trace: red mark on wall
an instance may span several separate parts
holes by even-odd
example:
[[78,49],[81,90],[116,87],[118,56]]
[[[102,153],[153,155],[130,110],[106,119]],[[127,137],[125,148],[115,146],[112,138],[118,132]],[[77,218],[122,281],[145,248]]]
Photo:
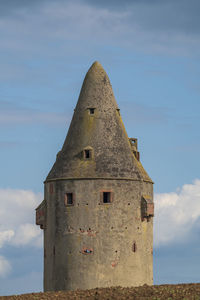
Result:
[[97,232],[98,231],[95,231],[89,228],[87,231],[87,234],[90,236],[95,237]]
[[111,265],[113,268],[117,266],[118,262],[119,261],[113,261],[111,264]]
[[112,268],[116,267],[118,265],[120,258],[120,251],[116,250],[115,253],[115,257],[113,261],[111,263]]

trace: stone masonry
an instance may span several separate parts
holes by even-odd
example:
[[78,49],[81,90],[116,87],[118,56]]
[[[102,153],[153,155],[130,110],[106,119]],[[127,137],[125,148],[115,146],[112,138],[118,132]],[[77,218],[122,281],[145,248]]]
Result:
[[44,231],[44,291],[88,289],[98,287],[123,286],[137,286],[145,284],[153,285],[153,183],[141,164],[137,147],[137,139],[128,137],[124,127],[108,76],[100,64],[96,61],[86,74],[68,133],[62,148],[58,154],[55,162],[45,181],[45,187],[44,200],[36,210],[36,222]]

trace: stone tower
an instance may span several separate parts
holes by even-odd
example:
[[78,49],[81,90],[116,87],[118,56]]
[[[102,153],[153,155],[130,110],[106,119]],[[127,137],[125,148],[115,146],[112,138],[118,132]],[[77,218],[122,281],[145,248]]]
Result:
[[61,150],[57,155],[56,161],[46,179],[44,200],[36,210],[36,222],[44,231],[44,291],[86,289],[98,287],[121,286],[136,286],[146,284],[153,285],[153,183],[141,164],[137,147],[137,139],[128,137],[124,127],[108,76],[100,64],[96,61],[86,74],[66,139]]

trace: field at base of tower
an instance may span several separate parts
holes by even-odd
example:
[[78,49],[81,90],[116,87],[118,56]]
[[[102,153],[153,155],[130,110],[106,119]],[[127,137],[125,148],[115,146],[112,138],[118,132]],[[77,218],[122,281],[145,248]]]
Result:
[[39,299],[43,300],[50,299],[64,299],[68,300],[75,299],[102,299],[100,300],[109,299],[141,299],[159,300],[162,299],[187,299],[200,300],[200,283],[190,283],[192,284],[162,285],[152,286],[144,285],[140,287],[130,288],[115,287],[107,288],[98,288],[90,290],[80,291],[82,290],[72,291],[60,291],[56,292],[36,293],[19,295],[5,296],[1,296],[0,300],[30,300]]

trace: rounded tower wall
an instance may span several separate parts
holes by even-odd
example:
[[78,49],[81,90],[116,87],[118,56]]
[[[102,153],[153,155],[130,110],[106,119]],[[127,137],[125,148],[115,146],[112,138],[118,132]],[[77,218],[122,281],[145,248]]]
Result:
[[153,185],[152,181],[140,162],[140,157],[137,147],[137,138],[129,138],[124,127],[108,76],[100,64],[96,61],[88,71],[84,80],[68,133],[62,148],[58,154],[56,160],[45,181],[45,198],[36,210],[36,222],[44,231],[44,291],[61,290],[88,289],[97,287],[118,286],[135,286],[153,283]]
[[[46,183],[46,193],[47,207],[52,209],[52,214],[47,214],[47,223],[52,225],[46,229],[46,243],[45,247],[51,251],[49,259],[46,260],[45,273],[45,290],[78,289],[76,288],[85,289],[94,288],[97,286],[114,286],[118,285],[125,286],[140,285],[145,283],[152,284],[152,272],[149,272],[148,264],[152,258],[151,247],[148,245],[152,243],[151,227],[151,223],[141,219],[141,212],[142,182],[133,180],[110,180],[98,179],[82,180],[72,179],[70,180],[60,180]],[[110,193],[110,203],[103,203],[103,192]],[[73,204],[67,204],[66,194],[73,194]],[[49,192],[51,183],[54,187],[54,196]]]

